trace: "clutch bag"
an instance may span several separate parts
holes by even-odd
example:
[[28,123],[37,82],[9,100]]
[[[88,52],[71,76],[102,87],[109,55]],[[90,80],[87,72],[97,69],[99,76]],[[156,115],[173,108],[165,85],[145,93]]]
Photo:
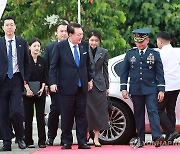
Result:
[[[39,95],[38,92],[40,89],[40,82],[38,81],[30,81],[32,82],[28,82],[29,87],[33,93],[35,95]],[[26,95],[26,91],[27,92],[25,88],[24,87],[24,91],[23,94]]]

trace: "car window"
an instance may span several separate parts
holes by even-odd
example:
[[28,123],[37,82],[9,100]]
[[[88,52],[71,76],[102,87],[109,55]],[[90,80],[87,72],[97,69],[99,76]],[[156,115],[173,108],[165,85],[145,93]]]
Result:
[[121,74],[123,61],[118,62],[116,65],[115,63],[114,69],[117,75],[120,77]]

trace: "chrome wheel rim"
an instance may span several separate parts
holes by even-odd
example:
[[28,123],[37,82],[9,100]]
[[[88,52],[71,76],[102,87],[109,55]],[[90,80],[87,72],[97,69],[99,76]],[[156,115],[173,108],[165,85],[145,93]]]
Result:
[[113,107],[112,111],[109,114],[109,123],[108,121],[109,126],[109,130],[104,130],[100,132],[99,139],[103,141],[113,141],[119,138],[120,138],[120,136],[124,133],[126,126],[126,120],[125,116],[122,111],[117,108],[118,107]]

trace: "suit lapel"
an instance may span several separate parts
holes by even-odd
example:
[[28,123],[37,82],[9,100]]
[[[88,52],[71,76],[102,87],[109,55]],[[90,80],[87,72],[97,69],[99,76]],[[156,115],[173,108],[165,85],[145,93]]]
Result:
[[[67,50],[65,52],[68,56],[69,57],[71,62],[75,64],[73,65],[76,65],[72,52],[68,41],[67,39],[65,42],[65,48],[63,49]],[[69,48],[66,48],[67,47]],[[63,50],[63,52],[64,52],[64,51]]]
[[84,50],[83,44],[82,46],[81,42],[78,46],[79,48],[79,50],[80,54],[79,52],[80,56],[80,63],[79,67],[82,63]]
[[147,59],[148,55],[149,57],[150,52],[149,48],[147,48],[144,55],[144,59]]
[[97,49],[94,59],[94,63],[96,63],[98,59],[102,57],[102,53],[100,49],[100,48],[97,47]]
[[140,56],[138,48],[136,48],[135,52],[135,56],[138,61],[140,58]]
[[1,45],[1,49],[2,51],[0,51],[1,52],[2,52],[3,57],[4,56],[7,61],[8,61],[7,50],[5,38],[4,36],[1,40],[0,45],[1,43],[0,47]]
[[17,39],[19,38],[15,36],[16,44],[16,49],[17,55],[17,59],[18,65],[20,60],[21,60],[21,55],[20,57],[21,54],[20,53],[22,49],[21,50],[22,46],[19,39]]
[[89,46],[89,50],[88,50],[91,63],[94,64],[95,64],[94,61],[94,60],[91,49]]

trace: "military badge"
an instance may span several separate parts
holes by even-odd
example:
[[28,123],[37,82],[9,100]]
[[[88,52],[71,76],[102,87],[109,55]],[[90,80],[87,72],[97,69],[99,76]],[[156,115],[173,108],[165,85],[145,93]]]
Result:
[[147,58],[147,63],[150,64],[154,64],[155,59],[153,54],[151,52]]
[[134,55],[130,60],[132,64],[137,61],[136,60],[135,56]]
[[134,67],[133,63],[136,62],[136,59],[134,55],[133,58],[132,56],[130,60],[131,64],[131,68],[135,68]]

